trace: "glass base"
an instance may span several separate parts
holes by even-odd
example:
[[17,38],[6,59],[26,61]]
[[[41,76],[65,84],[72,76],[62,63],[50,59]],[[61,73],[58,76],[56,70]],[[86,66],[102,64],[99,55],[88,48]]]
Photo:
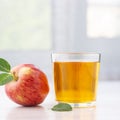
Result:
[[59,103],[66,103],[70,104],[73,108],[77,108],[82,107],[82,108],[87,107],[95,107],[96,106],[96,102],[95,101],[83,103],[74,103],[62,102],[59,101]]

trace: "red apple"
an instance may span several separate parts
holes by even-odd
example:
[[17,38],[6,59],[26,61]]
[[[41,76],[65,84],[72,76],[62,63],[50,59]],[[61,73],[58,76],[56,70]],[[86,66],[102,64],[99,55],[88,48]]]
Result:
[[14,79],[14,80],[9,83],[5,85],[5,89],[6,93],[10,99],[19,104],[25,106],[34,106],[39,104],[43,102],[47,95],[49,91],[49,87],[47,78],[45,74],[40,70],[33,65],[31,64],[22,64],[15,67],[11,70],[12,75],[13,73]]

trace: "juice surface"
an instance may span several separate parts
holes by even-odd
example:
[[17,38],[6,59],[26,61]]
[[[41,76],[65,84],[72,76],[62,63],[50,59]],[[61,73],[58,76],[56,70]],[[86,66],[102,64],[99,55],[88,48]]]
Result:
[[54,75],[54,83],[56,96],[56,100],[58,101],[74,103],[87,102],[95,101],[96,99],[96,95],[97,83],[98,79],[99,67],[100,63],[98,62],[55,62],[53,63]]

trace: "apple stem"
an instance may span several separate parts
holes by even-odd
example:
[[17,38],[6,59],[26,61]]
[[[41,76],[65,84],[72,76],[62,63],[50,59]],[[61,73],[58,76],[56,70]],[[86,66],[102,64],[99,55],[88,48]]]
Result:
[[15,82],[16,81],[18,80],[18,77],[15,73],[14,71],[12,74]]

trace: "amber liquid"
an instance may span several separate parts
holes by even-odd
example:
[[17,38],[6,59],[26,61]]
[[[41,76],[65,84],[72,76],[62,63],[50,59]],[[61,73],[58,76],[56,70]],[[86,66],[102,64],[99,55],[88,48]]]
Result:
[[96,94],[98,78],[99,68],[100,63],[98,62],[55,62],[53,63],[54,75],[54,82],[56,98],[57,101],[73,103],[83,103],[87,102],[96,101]]

